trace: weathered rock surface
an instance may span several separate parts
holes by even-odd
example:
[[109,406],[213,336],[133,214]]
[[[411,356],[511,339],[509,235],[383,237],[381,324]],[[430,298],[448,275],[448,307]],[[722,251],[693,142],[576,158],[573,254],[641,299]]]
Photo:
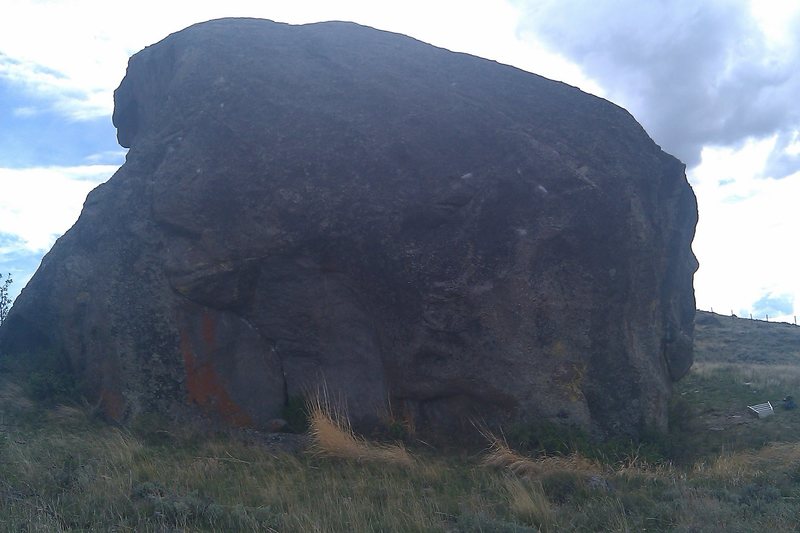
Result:
[[418,428],[450,431],[473,418],[492,423],[546,419],[576,424],[602,434],[636,431],[646,425],[664,428],[671,385],[691,366],[694,305],[692,278],[697,265],[690,248],[697,216],[695,199],[679,161],[662,151],[624,109],[561,83],[478,58],[436,48],[406,37],[343,22],[293,26],[252,19],[225,19],[192,26],[134,55],[114,100],[119,143],[130,149],[126,162],[112,178],[89,195],[77,224],[57,242],[15,305],[0,335],[5,353],[36,354],[48,349],[66,357],[87,395],[100,401],[108,416],[122,421],[141,412],[158,411],[181,417],[197,412],[226,425],[266,427],[290,398],[325,383],[331,395],[344,401],[356,425],[377,420],[390,402],[395,415],[413,418]]

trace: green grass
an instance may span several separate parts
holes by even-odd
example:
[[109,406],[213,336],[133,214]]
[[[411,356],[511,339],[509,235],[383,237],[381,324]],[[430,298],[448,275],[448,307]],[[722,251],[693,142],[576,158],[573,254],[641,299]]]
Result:
[[[787,411],[782,409],[782,399],[787,396],[800,397],[800,327],[782,323],[774,323],[723,316],[700,311],[696,328],[695,363],[690,373],[675,386],[674,391],[672,419],[680,429],[673,432],[672,439],[685,449],[672,455],[692,460],[729,450],[754,450],[771,443],[800,442],[800,409]],[[774,416],[759,420],[748,411],[746,406],[770,401],[777,412]]]
[[339,458],[313,451],[290,454],[237,434],[206,434],[169,427],[157,420],[142,419],[126,430],[98,421],[87,406],[51,406],[31,401],[27,390],[4,381],[0,386],[0,531],[285,531],[510,532],[559,531],[796,531],[800,507],[800,410],[778,412],[762,421],[747,414],[746,405],[800,393],[800,370],[789,363],[793,337],[771,343],[778,352],[772,365],[763,344],[745,352],[760,354],[761,362],[734,360],[716,328],[750,327],[735,322],[698,329],[698,342],[704,347],[692,372],[676,386],[670,435],[648,436],[643,443],[611,443],[593,448],[581,435],[553,435],[553,428],[517,428],[516,438],[531,445],[526,449],[498,440],[491,453],[438,453],[425,446],[409,446],[412,461],[388,461],[372,444],[355,437],[351,444],[357,453]]

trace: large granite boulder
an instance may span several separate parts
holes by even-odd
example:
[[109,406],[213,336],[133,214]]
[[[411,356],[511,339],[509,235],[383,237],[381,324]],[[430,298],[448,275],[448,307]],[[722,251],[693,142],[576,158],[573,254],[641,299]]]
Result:
[[114,118],[120,144],[130,148],[126,162],[112,178],[89,194],[78,222],[57,242],[17,301],[0,334],[1,349],[9,354],[56,353],[77,374],[83,393],[99,402],[109,417],[123,421],[152,410],[180,417],[198,413],[219,424],[264,427],[288,401],[322,385],[347,408],[355,425],[376,423],[389,406],[424,431],[450,431],[475,419],[491,424],[548,420],[574,424],[602,435],[665,427],[671,384],[691,367],[694,306],[692,279],[697,264],[690,248],[697,217],[695,199],[680,162],[662,151],[624,109],[567,85],[497,63],[436,48],[404,36],[340,22],[295,26],[254,19],[223,19],[195,25],[135,54],[116,93]]

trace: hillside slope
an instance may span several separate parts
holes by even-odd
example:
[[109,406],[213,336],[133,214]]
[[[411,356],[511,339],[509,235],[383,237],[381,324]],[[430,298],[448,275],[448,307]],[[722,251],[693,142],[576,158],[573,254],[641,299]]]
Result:
[[695,362],[700,363],[723,362],[729,363],[776,364],[792,364],[800,362],[800,327],[792,324],[760,321],[721,315],[704,311],[698,311],[695,320]]

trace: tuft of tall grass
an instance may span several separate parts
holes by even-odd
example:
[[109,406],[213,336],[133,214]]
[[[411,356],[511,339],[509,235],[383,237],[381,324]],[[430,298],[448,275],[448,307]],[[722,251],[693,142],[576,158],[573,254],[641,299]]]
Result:
[[545,455],[537,459],[533,459],[522,455],[511,449],[505,439],[497,436],[488,430],[480,430],[490,445],[481,462],[485,466],[505,469],[519,476],[536,477],[559,471],[567,471],[589,475],[598,475],[603,472],[599,463],[588,459],[577,453],[573,453],[567,456],[553,456]]
[[800,469],[800,443],[773,443],[759,450],[753,451],[740,451],[721,454],[709,462],[701,461],[694,464],[693,471],[694,477],[701,477],[734,487],[742,486],[754,480],[765,477],[769,471],[780,471],[790,475]]
[[25,411],[31,409],[34,404],[25,394],[23,388],[19,385],[3,379],[0,383],[0,405],[2,405],[4,412],[15,411]]
[[401,443],[391,444],[374,443],[356,435],[353,431],[349,420],[343,412],[333,407],[326,393],[322,392],[311,396],[307,399],[307,407],[309,426],[308,430],[311,441],[310,449],[314,455],[352,460],[359,462],[375,462],[393,464],[408,467],[414,464],[414,459]]
[[550,531],[555,525],[555,514],[550,502],[540,483],[527,484],[518,478],[506,478],[505,485],[510,509],[516,518],[526,524],[534,526],[542,531]]

